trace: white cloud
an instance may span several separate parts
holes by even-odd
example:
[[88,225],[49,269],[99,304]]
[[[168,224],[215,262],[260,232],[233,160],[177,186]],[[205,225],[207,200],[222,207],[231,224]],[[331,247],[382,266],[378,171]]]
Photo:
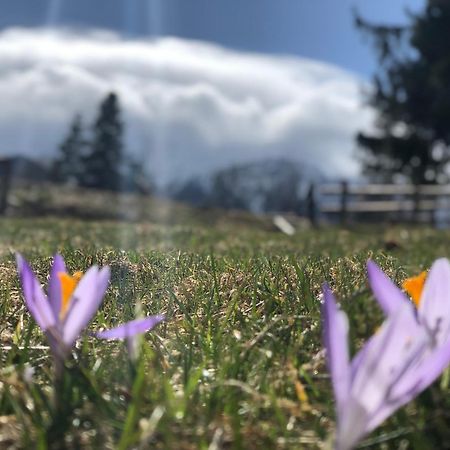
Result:
[[161,180],[200,173],[226,165],[273,156],[289,157],[319,167],[325,174],[333,176],[354,176],[359,169],[354,157],[354,135],[360,128],[369,128],[373,114],[361,106],[361,81],[355,75],[326,64],[305,59],[244,53],[224,49],[211,44],[171,38],[151,40],[126,40],[115,34],[100,32],[79,33],[64,31],[10,29],[0,33],[0,137],[0,153],[25,153],[29,155],[52,155],[67,129],[68,123],[76,112],[81,112],[89,123],[93,120],[99,100],[112,89],[119,94],[125,115],[128,147],[137,154],[148,156],[148,163]]

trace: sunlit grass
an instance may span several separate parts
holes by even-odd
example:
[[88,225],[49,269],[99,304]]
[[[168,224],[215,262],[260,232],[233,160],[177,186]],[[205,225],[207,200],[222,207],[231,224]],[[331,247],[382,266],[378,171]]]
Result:
[[[319,306],[320,284],[329,281],[350,318],[353,349],[376,329],[382,317],[368,290],[365,278],[365,261],[373,257],[397,281],[428,267],[437,256],[450,256],[450,232],[421,229],[367,227],[351,231],[334,229],[306,230],[291,238],[270,230],[269,223],[225,220],[212,225],[193,220],[167,226],[155,223],[125,224],[112,221],[90,222],[50,219],[5,219],[0,222],[0,310],[2,321],[0,328],[0,448],[46,448],[49,434],[65,429],[65,445],[69,448],[119,448],[202,449],[322,448],[334,427],[333,400],[322,351]],[[113,277],[104,302],[91,327],[109,327],[134,318],[135,314],[167,314],[167,321],[145,336],[140,361],[132,363],[125,343],[97,341],[87,337],[81,341],[67,371],[66,416],[56,417],[53,410],[51,362],[45,340],[23,305],[14,264],[14,251],[22,251],[44,282],[53,253],[58,250],[64,255],[70,272],[87,269],[91,264],[110,265]],[[448,374],[395,416],[365,442],[373,448],[450,448]]]

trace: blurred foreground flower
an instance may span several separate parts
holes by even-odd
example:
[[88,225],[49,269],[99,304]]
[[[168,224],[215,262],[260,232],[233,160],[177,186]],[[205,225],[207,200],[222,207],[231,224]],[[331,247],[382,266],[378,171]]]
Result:
[[[377,298],[381,295],[383,308],[389,312],[387,318],[378,331],[367,342],[350,362],[348,350],[348,327],[347,316],[338,309],[333,295],[328,286],[324,286],[324,303],[323,307],[324,327],[324,339],[336,402],[337,417],[336,450],[345,450],[353,448],[358,441],[374,429],[399,408],[410,401],[433,382],[450,363],[450,345],[437,345],[436,337],[439,333],[439,329],[427,329],[431,319],[431,310],[425,323],[417,319],[412,303],[408,300],[395,303],[397,294],[404,296],[387,277],[379,275],[378,270],[375,275],[373,263],[369,263],[369,276]],[[449,266],[442,272],[442,260],[437,262],[427,281],[429,295],[439,296],[442,287],[450,283]],[[441,311],[446,317],[441,317],[439,323],[450,323],[450,317],[445,306]],[[442,302],[450,301],[450,289],[444,297],[436,298]],[[447,280],[441,280],[438,275],[447,276]]]
[[412,303],[408,298],[373,261],[369,261],[367,265],[370,284],[375,297],[386,315],[390,315],[394,313],[405,304],[413,311],[413,320],[423,328],[429,335],[434,349],[450,344],[450,264],[447,259],[442,258],[435,261],[427,275],[424,271],[418,276],[406,280],[403,284],[405,291],[410,295]]
[[[31,268],[21,255],[17,255],[17,265],[26,305],[37,323],[47,336],[56,361],[63,361],[67,356],[81,333],[87,326],[97,311],[104,297],[110,278],[110,271],[108,267],[100,269],[94,265],[83,275],[80,271],[71,276],[67,273],[64,261],[60,255],[56,255],[50,273],[48,289],[48,295],[46,295]],[[93,334],[99,338],[110,339],[124,339],[149,330],[165,318],[161,314],[131,321],[112,329]]]

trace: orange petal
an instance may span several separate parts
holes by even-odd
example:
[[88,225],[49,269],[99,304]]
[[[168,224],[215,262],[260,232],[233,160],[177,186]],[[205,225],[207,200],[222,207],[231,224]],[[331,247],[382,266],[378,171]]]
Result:
[[77,272],[72,276],[64,272],[60,272],[58,275],[61,285],[61,302],[60,319],[64,318],[70,304],[70,300],[73,293],[76,287],[82,276],[82,272]]
[[417,307],[419,306],[427,274],[425,271],[416,276],[406,279],[402,284],[403,289],[407,292]]

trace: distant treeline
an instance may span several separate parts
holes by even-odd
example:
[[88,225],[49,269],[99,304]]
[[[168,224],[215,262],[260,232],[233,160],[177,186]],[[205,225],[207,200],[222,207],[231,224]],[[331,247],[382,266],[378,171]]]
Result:
[[[57,183],[71,184],[75,186],[113,191],[121,191],[149,193],[154,191],[150,174],[145,171],[145,164],[141,161],[133,160],[124,147],[123,139],[124,129],[118,95],[110,92],[100,103],[96,119],[90,127],[85,127],[81,115],[76,115],[71,124],[68,132],[59,148],[58,156],[52,165],[50,177]],[[287,160],[279,159],[271,159],[256,162],[237,165],[217,171],[206,177],[195,177],[182,182],[176,182],[163,192],[170,198],[197,206],[247,210],[255,212],[264,212],[273,211],[302,213],[304,201],[301,194],[302,174],[300,167]]]

